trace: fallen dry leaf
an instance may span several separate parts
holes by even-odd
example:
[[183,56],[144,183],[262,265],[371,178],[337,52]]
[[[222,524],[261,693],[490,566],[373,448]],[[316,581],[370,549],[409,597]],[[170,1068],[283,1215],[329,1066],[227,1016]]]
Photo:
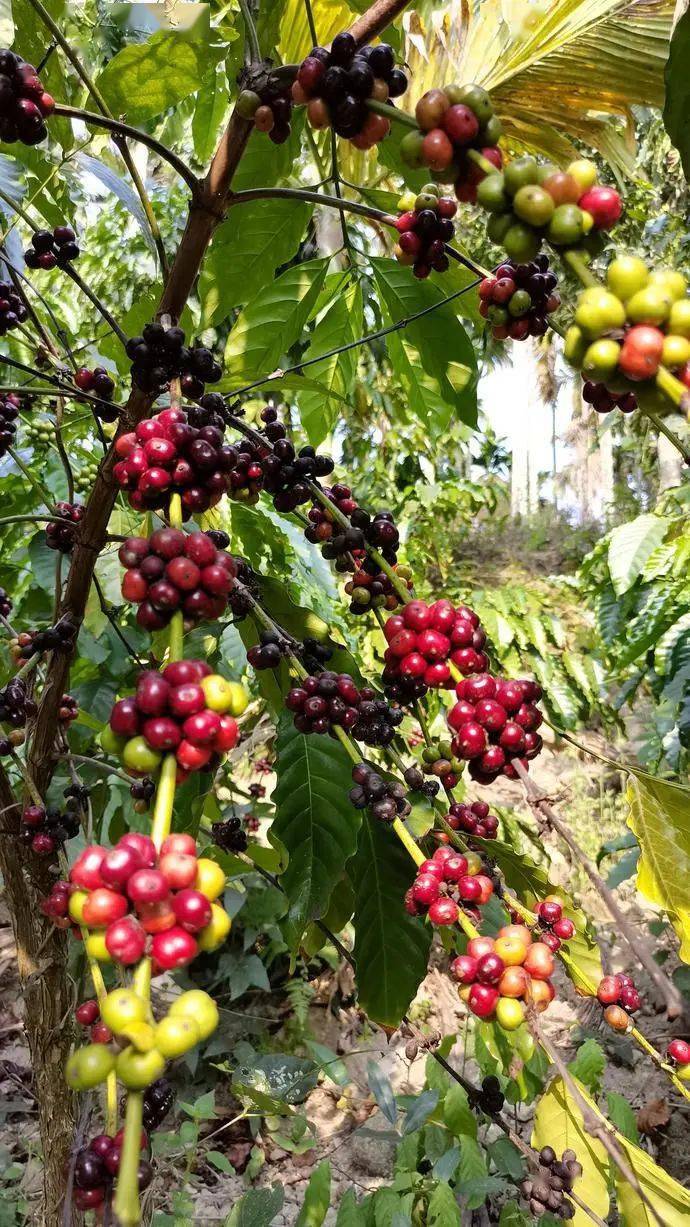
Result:
[[647,1103],[638,1111],[636,1119],[638,1128],[641,1133],[649,1135],[659,1128],[663,1128],[669,1123],[671,1114],[667,1101],[662,1098]]

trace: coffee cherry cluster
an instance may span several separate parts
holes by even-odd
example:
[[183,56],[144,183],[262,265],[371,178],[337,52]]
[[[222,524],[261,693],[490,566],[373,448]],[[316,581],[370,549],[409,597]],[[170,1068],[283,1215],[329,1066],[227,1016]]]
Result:
[[[51,446],[55,438],[55,425],[50,420],[33,418],[35,419],[23,424],[23,435],[25,443],[36,451],[46,452]],[[78,483],[75,476],[75,489],[79,489]],[[86,489],[90,489],[90,482]]]
[[113,471],[118,484],[129,493],[129,504],[137,511],[166,508],[171,493],[180,493],[184,517],[203,512],[216,505],[228,490],[237,459],[237,450],[223,444],[222,432],[210,425],[199,429],[192,426],[181,409],[169,408],[154,417],[139,422],[135,430],[119,437],[114,446],[119,459]]
[[415,880],[405,896],[405,908],[412,915],[427,915],[432,924],[442,926],[456,924],[461,911],[469,907],[474,915],[476,908],[487,903],[494,891],[492,880],[484,873],[481,858],[473,851],[463,855],[446,846],[436,848],[432,859],[425,860],[418,868]]
[[603,383],[586,380],[583,384],[582,391],[582,397],[585,402],[591,405],[594,410],[602,414],[606,414],[617,408],[625,415],[634,412],[638,406],[637,398],[633,392],[613,393]]
[[499,824],[497,816],[491,814],[489,806],[486,802],[476,801],[469,804],[454,802],[450,805],[446,820],[453,830],[461,831],[471,836],[487,839],[496,839]]
[[399,606],[400,601],[389,577],[366,552],[366,545],[373,546],[395,570],[401,580],[411,587],[411,570],[397,565],[397,550],[400,538],[391,512],[385,510],[371,514],[357,504],[349,487],[339,483],[330,488],[324,488],[323,492],[338,511],[350,520],[350,528],[343,528],[328,507],[315,500],[308,514],[309,525],[305,530],[305,539],[321,546],[324,559],[335,560],[336,571],[352,573],[352,578],[344,586],[345,593],[351,598],[350,612],[356,615],[365,614],[371,607],[392,610]]
[[[27,309],[11,282],[0,281],[0,336],[4,336],[8,332],[15,328],[26,320],[28,314]],[[0,96],[2,92],[1,82],[2,78],[0,75]],[[0,133],[1,131],[2,120],[0,117]]]
[[520,1186],[523,1196],[528,1200],[531,1213],[538,1218],[548,1212],[564,1220],[571,1220],[575,1215],[575,1205],[567,1199],[567,1194],[572,1191],[575,1180],[581,1176],[583,1170],[573,1150],[565,1149],[559,1161],[552,1147],[546,1146],[538,1153],[540,1171],[524,1180]]
[[2,588],[0,588],[0,614],[7,619],[10,615],[13,607],[13,603],[8,593]]
[[146,813],[155,795],[156,789],[155,781],[145,775],[144,777],[134,780],[130,787],[130,794],[134,802],[134,811],[138,813]]
[[[73,1196],[75,1207],[82,1211],[97,1209],[104,1205],[112,1184],[119,1170],[124,1133],[123,1128],[113,1137],[106,1134],[96,1135],[88,1145],[80,1149],[76,1155],[74,1169],[74,1189]],[[139,1161],[137,1176],[139,1192],[143,1192],[149,1185],[153,1177],[153,1168],[148,1159],[144,1158]]]
[[99,403],[89,402],[89,403],[97,417],[106,422],[115,422],[119,415],[119,407],[111,403],[114,394],[115,386],[114,381],[105,368],[101,366],[95,366],[92,370],[86,367],[81,367],[74,373],[73,380],[78,390],[94,395],[99,399]]
[[47,135],[45,120],[54,110],[54,100],[44,88],[36,72],[36,68],[8,49],[1,49],[0,54],[0,140],[8,145],[18,141],[31,147],[41,142]]
[[448,789],[456,786],[463,767],[463,762],[453,755],[451,740],[427,744],[422,751],[421,760],[421,768],[424,773],[432,775],[441,780],[444,787]]
[[19,635],[17,641],[17,646],[12,645],[12,653],[18,661],[25,660],[37,653],[42,654],[49,651],[64,653],[72,652],[78,631],[78,628],[68,615],[64,615],[51,627],[38,631],[24,632]]
[[241,686],[213,673],[206,661],[184,660],[168,664],[161,672],[147,671],[139,675],[134,695],[118,700],[112,708],[109,723],[110,734],[102,737],[103,747],[118,752],[126,769],[136,774],[153,774],[160,765],[164,754],[174,752],[182,780],[190,772],[212,768],[218,757],[236,746],[239,735],[238,724],[230,712],[245,710],[246,694]]
[[48,270],[58,266],[62,268],[69,264],[79,256],[80,249],[76,241],[76,235],[73,229],[67,225],[60,225],[51,230],[38,230],[33,233],[30,245],[23,255],[28,268]]
[[628,1031],[633,1025],[630,1015],[636,1012],[641,1007],[641,997],[634,985],[633,979],[627,974],[618,974],[603,977],[597,989],[597,998],[604,1007],[603,1016],[607,1024],[616,1031]]
[[[406,784],[411,791],[416,792],[420,792],[427,797],[432,798],[438,794],[440,788],[440,784],[437,779],[429,780],[425,780],[423,772],[416,766],[410,766],[405,771],[403,777]],[[407,739],[411,742],[411,737]]]
[[272,453],[263,460],[264,487],[273,497],[274,505],[278,511],[289,512],[310,499],[311,495],[307,482],[328,475],[333,471],[334,463],[330,457],[318,455],[312,446],[304,446],[297,452],[289,440],[286,438],[275,441]]
[[465,677],[456,687],[457,702],[447,714],[447,721],[454,733],[452,747],[457,757],[469,761],[471,777],[479,783],[490,783],[501,773],[513,779],[515,773],[510,760],[519,758],[526,770],[528,761],[538,755],[543,741],[536,731],[544,718],[535,704],[541,697],[542,691],[538,684],[529,680],[499,680],[488,673],[478,673],[472,677]]
[[615,189],[596,184],[597,170],[594,163],[580,158],[562,171],[552,163],[539,164],[532,155],[524,155],[507,163],[503,171],[486,175],[477,187],[477,202],[492,215],[487,230],[490,239],[503,247],[510,258],[520,262],[532,260],[538,253],[544,238],[557,247],[569,247],[579,244],[590,231],[607,231],[615,224],[622,212],[621,197]]
[[239,816],[233,814],[222,822],[212,824],[211,833],[214,844],[222,850],[231,853],[244,852],[248,845],[246,833],[242,828],[242,822]]
[[4,456],[9,448],[14,445],[16,436],[16,422],[19,415],[19,409],[20,401],[18,395],[11,393],[6,393],[0,400],[0,457]]
[[[320,672],[333,655],[333,649],[326,644],[318,641],[313,638],[306,636],[301,643],[296,645],[295,649],[305,669],[310,673]],[[260,774],[268,774],[274,769],[269,758],[261,758],[256,761],[255,768]]]
[[19,832],[20,842],[30,847],[34,853],[44,856],[51,855],[69,839],[79,834],[80,824],[77,807],[67,808],[65,812],[54,806],[45,807],[33,804],[25,807],[22,813]]
[[274,144],[280,145],[290,137],[293,100],[291,86],[282,87],[269,82],[258,92],[252,89],[243,89],[237,98],[236,109],[239,115],[248,120],[253,120],[256,129],[269,135]]
[[479,1019],[494,1019],[506,1030],[515,1030],[524,1021],[527,1003],[533,1005],[539,1013],[546,1009],[555,996],[555,990],[550,978],[555,968],[554,954],[542,941],[533,942],[531,932],[525,925],[513,924],[500,928],[496,938],[478,936],[468,941],[466,953],[455,958],[450,965],[450,974],[460,984],[459,996]]
[[500,1083],[497,1077],[490,1075],[483,1078],[479,1094],[472,1099],[473,1106],[490,1116],[496,1115],[502,1111],[505,1103],[505,1096],[501,1090]]
[[165,1118],[173,1105],[175,1097],[173,1087],[165,1078],[161,1078],[147,1087],[144,1093],[143,1108],[143,1127],[148,1132],[158,1128]]
[[426,92],[416,104],[415,114],[420,131],[413,131],[406,135],[401,143],[401,157],[411,167],[426,166],[434,172],[442,182],[454,183],[457,197],[462,201],[475,201],[478,184],[486,172],[472,159],[472,150],[498,169],[502,166],[502,155],[496,144],[502,133],[502,126],[487,92],[477,85],[450,84],[442,89],[435,88]]
[[259,637],[259,642],[248,649],[247,654],[247,661],[255,670],[276,669],[292,648],[292,644],[280,632],[272,630],[261,630]]
[[[72,1090],[85,1091],[101,1085],[112,1071],[127,1090],[142,1091],[159,1081],[166,1068],[166,1061],[178,1058],[209,1037],[218,1025],[218,1011],[211,997],[201,990],[190,990],[175,998],[165,1016],[158,1021],[150,1022],[150,1004],[132,989],[121,988],[108,993],[101,1003],[101,1018],[118,1043],[127,1046],[116,1048],[104,1043],[90,1043],[72,1053],[66,1068],[66,1082]],[[142,1135],[142,1150],[147,1143],[147,1137]]]
[[434,182],[424,185],[421,191],[413,200],[403,197],[399,203],[405,210],[396,220],[395,224],[400,236],[394,250],[395,257],[402,265],[411,265],[415,276],[419,279],[426,279],[432,271],[445,272],[449,266],[449,259],[445,251],[445,245],[453,238],[454,228],[452,220],[457,210],[457,203],[450,197],[440,196],[438,187]]
[[[89,494],[97,477],[99,469],[99,464],[95,461],[88,461],[80,467],[79,472],[74,474],[74,478],[75,492],[79,494]],[[48,427],[51,439],[54,437],[54,430],[52,426]]]
[[353,36],[346,31],[333,38],[330,50],[315,46],[300,66],[292,91],[293,102],[307,105],[307,117],[311,126],[317,129],[332,127],[336,134],[351,141],[358,150],[369,150],[390,132],[390,121],[368,109],[367,99],[384,103],[403,94],[409,85],[404,71],[396,66],[393,48],[385,43],[359,48]]
[[60,518],[49,522],[45,530],[46,544],[49,548],[64,554],[70,554],[75,544],[77,526],[84,517],[84,508],[82,504],[60,501],[55,504],[55,509]]
[[669,1042],[666,1052],[667,1059],[671,1062],[674,1067],[676,1075],[683,1081],[690,1081],[690,1043],[681,1039],[675,1038]]
[[426,687],[445,687],[452,684],[449,660],[465,675],[480,672],[488,667],[488,658],[483,650],[486,642],[486,634],[480,626],[478,616],[466,606],[454,607],[449,600],[440,600],[430,605],[420,600],[414,600],[404,606],[401,614],[390,617],[384,625],[384,634],[388,645],[384,654],[385,669],[383,677],[385,684],[399,677],[421,683]]
[[[37,705],[33,699],[29,698],[26,682],[23,678],[13,678],[5,686],[0,689],[0,723],[11,725],[13,729],[23,728],[27,720],[35,715],[37,710]],[[4,748],[7,739],[3,737],[0,742],[0,753],[4,754],[9,753],[10,746]]]
[[175,378],[181,378],[182,392],[193,400],[203,395],[205,384],[218,382],[222,374],[222,369],[210,350],[201,346],[189,347],[185,346],[185,333],[181,328],[174,326],[166,329],[163,324],[156,322],[145,325],[142,335],[133,337],[127,342],[126,351],[132,362],[131,373],[133,381],[143,392],[156,395]]
[[188,534],[170,527],[155,530],[149,538],[130,537],[119,547],[118,558],[126,569],[122,581],[122,594],[125,599],[138,605],[137,623],[151,632],[167,625],[178,608],[190,622],[219,618],[225,609],[237,569],[233,556],[218,549],[207,535],[201,531]]
[[541,941],[547,945],[554,954],[560,949],[562,942],[572,939],[575,933],[575,924],[563,914],[563,906],[558,896],[549,896],[535,906],[535,910],[538,920],[539,926],[542,931]]
[[393,738],[395,729],[403,719],[402,711],[390,707],[385,701],[377,699],[374,691],[368,688],[359,689],[350,675],[324,671],[319,674],[307,677],[289,691],[285,700],[286,707],[294,713],[294,726],[302,733],[332,734],[336,726],[352,732],[353,737],[370,745],[388,745]]
[[[217,901],[225,888],[225,873],[217,863],[206,858],[197,858],[195,842],[190,835],[174,834],[163,841],[159,854],[150,838],[130,831],[110,850],[98,845],[88,845],[71,867],[68,883],[58,882],[42,905],[44,913],[60,923],[59,927],[82,926],[87,929],[86,950],[93,958],[130,967],[146,955],[152,958],[156,974],[187,966],[198,953],[214,950],[224,942],[230,929],[230,918]],[[116,1031],[102,1010],[103,1021]]]
[[587,381],[583,396],[600,413],[617,407],[627,414],[636,408],[635,384],[655,379],[661,366],[674,370],[680,380],[690,386],[690,302],[687,279],[676,270],[662,268],[650,270],[641,258],[631,255],[620,255],[607,267],[606,286],[591,286],[579,294],[573,325],[567,331],[564,353],[570,364],[582,371]]
[[560,306],[560,296],[554,291],[557,284],[556,274],[550,271],[548,257],[543,253],[527,264],[505,262],[496,270],[495,274],[484,279],[479,286],[480,312],[491,323],[493,339],[504,339],[523,340],[531,336],[543,336],[548,328],[548,316]]
[[350,791],[349,798],[353,806],[358,809],[369,809],[373,817],[383,822],[391,823],[398,817],[405,817],[412,809],[406,798],[404,786],[400,782],[387,779],[369,762],[362,762],[355,765],[352,771],[353,787]]

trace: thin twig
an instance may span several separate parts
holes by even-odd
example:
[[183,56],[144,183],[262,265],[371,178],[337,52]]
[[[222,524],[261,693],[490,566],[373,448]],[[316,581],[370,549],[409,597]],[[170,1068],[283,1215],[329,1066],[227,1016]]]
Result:
[[554,810],[543,793],[529,776],[517,758],[514,762],[515,769],[523,784],[529,806],[539,816],[563,839],[603,900],[616,923],[619,932],[658,988],[666,1004],[667,1016],[671,1019],[679,1017],[683,1011],[683,1002],[681,994],[657,963],[647,944],[633,928],[619,906],[614,894],[597,871],[594,865],[577,843],[567,826]]

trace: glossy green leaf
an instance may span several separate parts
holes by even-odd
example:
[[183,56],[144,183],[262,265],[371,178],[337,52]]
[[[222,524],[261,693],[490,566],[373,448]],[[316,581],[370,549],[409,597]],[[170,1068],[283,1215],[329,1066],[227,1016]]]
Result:
[[366,817],[361,826],[357,854],[348,869],[357,895],[354,915],[356,978],[360,1006],[374,1021],[390,1026],[398,1025],[426,972],[431,939],[430,929],[404,910],[403,897],[414,875],[414,865],[392,831],[372,818]]
[[258,200],[245,207],[231,209],[227,219],[217,230],[202,270],[199,292],[202,304],[202,319],[205,326],[221,323],[236,306],[247,303],[272,280],[275,270],[294,256],[308,223],[313,207],[300,200]]
[[[388,350],[397,372],[412,398],[411,406],[426,425],[444,427],[454,415],[470,425],[476,424],[476,358],[473,347],[451,303],[446,303],[385,338]],[[392,259],[373,258],[371,262],[387,322],[395,323],[433,305],[442,304],[445,296],[441,290],[427,281],[417,281],[409,276],[409,270]]]
[[204,165],[208,162],[217,144],[220,130],[225,116],[229,109],[229,100],[225,75],[222,69],[214,67],[204,80],[198,93],[192,123],[192,135],[196,157]]
[[688,72],[688,64],[690,60],[690,10],[681,13],[672,35],[665,73],[666,92],[663,113],[664,124],[669,135],[680,154],[686,179],[690,177],[690,133],[688,129],[687,117],[690,106],[690,78]]
[[668,528],[668,522],[661,517],[651,514],[644,514],[615,528],[609,536],[608,555],[608,566],[616,595],[620,596],[629,590],[638,578],[648,558],[663,540]]
[[331,1183],[331,1169],[328,1161],[323,1161],[311,1174],[300,1212],[296,1220],[295,1227],[321,1227],[329,1208]]
[[142,123],[160,115],[198,90],[209,63],[211,52],[208,9],[201,7],[199,16],[191,28],[184,30],[161,30],[145,42],[127,45],[111,59],[97,78],[97,85],[113,113],[124,116],[129,123]]
[[308,923],[325,915],[331,894],[342,873],[343,867],[356,848],[361,816],[349,803],[348,795],[351,787],[351,771],[349,759],[338,741],[313,735],[306,736],[295,731],[290,714],[286,712],[280,723],[277,748],[274,831],[288,852],[289,863],[280,880],[290,900],[286,926],[291,947],[296,950]]
[[[345,399],[352,392],[355,373],[357,368],[358,351],[354,349],[324,359],[308,368],[309,379],[319,383],[319,391],[306,391],[300,394],[299,401],[301,421],[311,444],[318,447],[334,427],[341,409],[341,398]],[[358,338],[363,331],[361,286],[353,282],[338,293],[312,332],[309,345],[304,355],[305,359],[311,359]]]
[[272,373],[278,366],[281,358],[299,338],[321,291],[329,262],[327,258],[314,260],[290,268],[249,302],[240,314],[229,336],[225,352],[225,374],[235,387]]

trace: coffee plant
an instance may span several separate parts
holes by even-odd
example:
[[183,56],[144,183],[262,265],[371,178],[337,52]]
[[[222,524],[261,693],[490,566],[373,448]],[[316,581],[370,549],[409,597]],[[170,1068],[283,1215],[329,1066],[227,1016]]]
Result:
[[[403,1039],[406,1060],[426,1056],[425,1086],[418,1097],[398,1097],[372,1061],[369,1088],[399,1143],[395,1183],[359,1200],[352,1190],[339,1202],[337,1222],[453,1224],[482,1207],[486,1222],[682,1223],[690,1195],[640,1147],[620,1111],[603,1111],[586,1054],[566,1063],[550,1025],[560,998],[573,990],[599,1028],[655,1067],[678,1111],[690,1101],[690,1048],[679,987],[575,838],[562,804],[539,785],[544,735],[567,737],[593,707],[608,721],[646,683],[656,708],[643,766],[686,774],[690,728],[684,485],[663,504],[595,544],[579,582],[595,603],[605,668],[566,646],[564,627],[532,595],[462,591],[435,555],[398,516],[398,490],[371,495],[377,457],[350,473],[333,435],[366,361],[404,406],[400,417],[436,437],[477,426],[478,357],[485,342],[515,344],[555,334],[591,405],[661,432],[690,463],[682,429],[690,392],[690,297],[684,273],[612,247],[626,201],[603,161],[580,155],[572,137],[615,155],[587,111],[594,98],[551,116],[539,90],[451,78],[449,53],[423,61],[405,26],[405,0],[360,5],[239,3],[239,12],[206,9],[131,41],[87,5],[95,36],[87,44],[74,14],[25,0],[0,61],[1,427],[4,541],[0,617],[5,646],[0,703],[0,866],[17,946],[44,1171],[39,1222],[110,1222],[132,1227],[156,1214],[158,1162],[180,1140],[186,1149],[162,1222],[194,1221],[186,1191],[198,1148],[226,1172],[202,1127],[214,1118],[214,1087],[190,1105],[179,1137],[162,1131],[184,1071],[202,1059],[228,1080],[241,1114],[298,1155],[310,1145],[295,1106],[338,1059],[322,1046],[314,1061],[288,1056],[281,1072],[244,1037],[233,1067],[221,1034],[223,1001],[269,985],[274,962],[304,969],[289,984],[292,1035],[302,1043],[311,992],[309,964],[328,944],[350,969],[358,1008],[370,1029]],[[614,761],[627,776],[629,813],[640,894],[666,913],[688,961],[686,785]],[[494,790],[506,782],[594,888],[626,952],[625,970],[604,968],[595,923],[524,846],[521,822]],[[411,1006],[430,964],[466,1019],[463,1039],[423,1032]],[[115,268],[93,244],[93,184],[116,198]],[[274,1187],[227,1206],[227,1223],[270,1222],[283,1205]],[[330,1167],[315,1168],[298,1222],[322,1223],[330,1201]],[[611,114],[660,99],[652,57],[639,78],[611,102]],[[657,0],[623,22],[623,42],[670,25],[669,3]],[[619,4],[571,29],[562,4],[559,56],[576,33],[589,46]],[[501,253],[485,268],[462,245],[472,225]],[[667,76],[670,132],[684,75],[676,43]],[[648,1036],[639,1017],[648,996],[666,1016]],[[507,1107],[534,1104],[529,1141]],[[467,481],[459,496],[486,509],[490,496]],[[494,4],[480,19],[507,36]],[[443,520],[445,492],[425,510]],[[235,939],[240,882],[244,939]],[[156,167],[143,175],[135,147]]]

